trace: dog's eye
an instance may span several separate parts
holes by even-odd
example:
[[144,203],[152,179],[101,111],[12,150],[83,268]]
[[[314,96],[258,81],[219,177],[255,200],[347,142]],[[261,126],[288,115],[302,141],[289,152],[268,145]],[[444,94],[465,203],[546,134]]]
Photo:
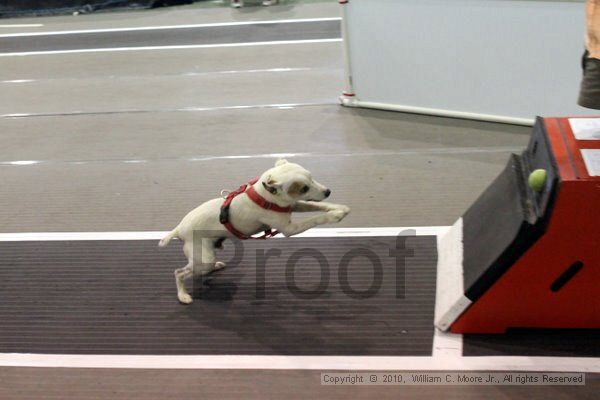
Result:
[[309,187],[305,185],[305,186],[302,187],[300,191],[303,194],[308,192],[309,191]]

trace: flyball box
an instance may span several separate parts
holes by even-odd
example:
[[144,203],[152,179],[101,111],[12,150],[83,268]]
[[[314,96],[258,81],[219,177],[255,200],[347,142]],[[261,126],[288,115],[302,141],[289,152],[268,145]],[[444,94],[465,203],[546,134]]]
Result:
[[[600,118],[537,118],[528,148],[520,155],[513,154],[504,170],[464,214],[438,242],[438,259],[436,327],[458,333],[502,333],[511,328],[600,328]],[[537,178],[546,176],[534,186],[528,178],[535,170]]]

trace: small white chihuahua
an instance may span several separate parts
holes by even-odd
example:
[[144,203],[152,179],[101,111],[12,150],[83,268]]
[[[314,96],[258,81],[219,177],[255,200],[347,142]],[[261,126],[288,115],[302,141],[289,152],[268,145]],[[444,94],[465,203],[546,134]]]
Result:
[[[266,231],[264,238],[274,235],[269,230],[274,229],[288,237],[305,231],[319,225],[341,221],[350,211],[348,206],[321,202],[330,195],[331,191],[313,179],[309,171],[297,164],[281,159],[276,162],[275,167],[264,172],[258,179],[228,195],[226,199],[220,198],[209,200],[187,214],[179,224],[159,242],[159,246],[164,247],[175,237],[184,241],[183,250],[188,262],[185,267],[175,270],[175,277],[179,302],[190,305],[192,298],[185,289],[184,280],[196,274],[206,275],[224,267],[224,263],[215,261],[215,248],[220,248],[224,239],[236,236],[244,240],[261,231]],[[291,211],[302,212],[312,212],[321,211],[325,213],[297,222],[291,222]],[[193,252],[194,238],[194,231],[201,235],[201,254],[194,256]]]

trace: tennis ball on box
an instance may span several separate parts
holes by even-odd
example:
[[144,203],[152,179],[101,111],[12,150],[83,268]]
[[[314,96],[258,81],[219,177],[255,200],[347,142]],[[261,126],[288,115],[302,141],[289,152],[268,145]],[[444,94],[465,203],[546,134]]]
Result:
[[530,174],[528,179],[528,183],[531,189],[537,192],[541,192],[545,185],[547,177],[547,171],[543,169],[536,169]]

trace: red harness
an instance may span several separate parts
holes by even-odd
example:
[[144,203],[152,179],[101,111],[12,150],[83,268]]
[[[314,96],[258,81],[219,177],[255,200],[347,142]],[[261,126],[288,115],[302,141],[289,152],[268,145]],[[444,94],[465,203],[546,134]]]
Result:
[[256,192],[253,186],[258,181],[258,177],[248,183],[241,186],[236,190],[228,194],[224,202],[221,207],[220,216],[220,222],[225,226],[228,231],[240,239],[244,240],[249,239],[258,239],[263,240],[277,235],[280,232],[270,229],[266,230],[262,236],[256,237],[246,235],[235,228],[229,220],[229,211],[232,200],[237,196],[244,193],[257,205],[264,209],[284,213],[291,213],[291,207],[282,207],[268,201]]

